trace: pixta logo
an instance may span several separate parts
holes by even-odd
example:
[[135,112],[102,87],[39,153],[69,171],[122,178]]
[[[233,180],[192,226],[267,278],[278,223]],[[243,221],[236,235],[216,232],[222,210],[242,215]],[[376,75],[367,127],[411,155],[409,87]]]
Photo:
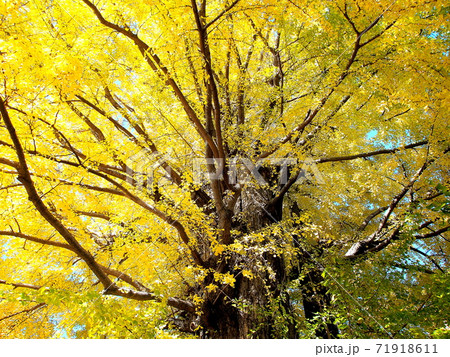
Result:
[[[302,161],[286,158],[267,158],[254,161],[245,157],[234,157],[227,160],[210,158],[192,158],[192,174],[194,183],[203,184],[215,180],[228,180],[229,185],[240,186],[256,182],[259,186],[270,184],[263,172],[269,170],[272,174],[276,173],[276,180],[279,185],[294,184],[301,184],[307,181],[319,184],[325,184],[323,176],[314,161],[310,159]],[[126,160],[126,180],[135,187],[147,188],[153,185],[158,185],[164,181],[170,181],[172,173],[171,164],[174,160],[168,155],[145,149],[141,149]],[[273,182],[273,175],[271,181]]]
[[242,157],[229,159],[226,164],[225,159],[203,158],[197,158],[193,160],[193,174],[194,182],[200,184],[210,180],[227,180],[230,185],[243,185],[255,181],[261,185],[269,184],[262,173],[263,168],[276,169],[272,171],[278,173],[277,181],[281,186],[286,184],[293,179],[295,184],[300,184],[309,181],[321,184],[325,183],[324,179],[315,162],[309,158],[300,163],[297,159],[277,158],[273,158],[259,159],[255,162],[248,158]]
[[126,181],[136,188],[148,188],[155,184],[159,184],[163,180],[170,180],[171,168],[169,164],[171,160],[169,156],[156,151],[152,151],[148,149],[142,149],[126,159]]

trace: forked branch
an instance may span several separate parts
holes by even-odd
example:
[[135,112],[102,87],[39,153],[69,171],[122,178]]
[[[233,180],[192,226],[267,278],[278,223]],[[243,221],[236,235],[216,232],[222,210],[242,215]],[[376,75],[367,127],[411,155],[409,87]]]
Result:
[[151,68],[173,91],[183,108],[189,119],[198,133],[211,149],[215,157],[220,157],[218,148],[211,137],[202,124],[197,115],[175,80],[171,76],[168,69],[164,65],[159,57],[155,53],[153,49],[143,41],[139,36],[128,29],[124,28],[105,19],[99,9],[90,0],[82,0],[93,12],[101,24],[129,38],[138,48],[144,58]]

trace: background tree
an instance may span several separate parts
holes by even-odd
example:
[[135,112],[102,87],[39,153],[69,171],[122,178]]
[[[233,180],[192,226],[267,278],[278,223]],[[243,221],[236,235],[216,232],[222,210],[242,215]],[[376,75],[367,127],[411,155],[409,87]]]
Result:
[[283,1],[164,1],[14,0],[1,3],[0,29],[1,92],[0,97],[1,263],[0,331],[4,337],[141,337],[194,336],[223,338],[270,337],[441,337],[448,331],[441,311],[448,311],[448,212],[448,55],[447,8],[442,1]]

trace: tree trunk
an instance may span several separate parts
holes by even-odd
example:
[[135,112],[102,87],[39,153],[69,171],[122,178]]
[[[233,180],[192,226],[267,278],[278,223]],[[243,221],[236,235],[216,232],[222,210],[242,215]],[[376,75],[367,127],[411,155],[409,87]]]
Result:
[[[233,253],[229,254],[219,262],[218,273],[230,272],[236,279],[234,287],[226,286],[208,294],[204,299],[201,315],[202,324],[206,332],[204,337],[211,338],[298,338],[298,333],[293,308],[286,287],[288,273],[283,256],[267,251],[262,254],[246,254],[245,256]],[[257,232],[272,224],[276,223],[282,219],[282,197],[275,205],[269,206],[268,202],[273,199],[272,191],[265,189],[246,189],[237,203],[235,213],[241,213],[242,219],[233,223],[233,229],[239,230],[243,234],[247,234]],[[303,299],[304,312],[306,319],[311,320],[329,306],[330,298],[326,288],[323,286],[321,271],[308,271],[307,276],[302,280],[299,288],[302,293]],[[329,322],[325,327],[319,326],[316,331],[316,336],[320,338],[336,338],[338,334],[337,326]],[[239,266],[252,267],[253,278],[249,279],[240,272]],[[204,285],[208,285],[214,281],[212,272],[205,280]],[[259,242],[259,246],[264,246],[265,242]],[[301,262],[304,267],[306,262]]]
[[[313,321],[315,317],[324,312],[331,304],[331,298],[324,284],[324,280],[322,276],[323,271],[318,267],[310,268],[310,269],[300,283],[300,288],[302,292],[304,313],[305,317],[307,321]],[[334,318],[328,318],[322,317],[321,321],[318,321],[315,330],[315,336],[319,338],[330,339],[338,338],[339,331],[337,326],[334,322]],[[310,261],[308,256],[308,261]]]

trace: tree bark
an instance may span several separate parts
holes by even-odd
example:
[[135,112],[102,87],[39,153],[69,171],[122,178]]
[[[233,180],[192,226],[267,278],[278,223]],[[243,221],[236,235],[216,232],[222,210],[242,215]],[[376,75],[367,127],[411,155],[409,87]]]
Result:
[[[289,280],[293,275],[288,270],[283,256],[267,250],[260,255],[248,253],[244,256],[236,253],[229,254],[219,262],[218,272],[229,272],[236,277],[234,287],[228,286],[222,287],[205,297],[201,312],[201,322],[206,332],[204,337],[211,338],[298,338],[299,334],[296,328],[296,315],[292,305],[292,301],[286,288]],[[275,204],[271,204],[276,194],[269,189],[253,188],[243,190],[236,205],[234,216],[239,214],[244,218],[232,222],[232,228],[238,230],[243,234],[255,233],[281,220],[283,215],[283,196]],[[323,282],[322,271],[318,268],[310,269],[312,265],[310,258],[306,253],[299,257],[301,269],[309,269],[298,288],[301,293],[303,300],[304,316],[309,321],[315,320],[318,314],[322,313],[330,306],[331,298]],[[319,324],[315,331],[315,336],[319,338],[337,338],[339,331],[333,320],[323,324]],[[252,269],[253,278],[249,279],[239,272],[239,266],[254,267],[261,267]],[[206,286],[213,282],[213,273],[205,279],[204,285]],[[264,242],[258,243],[258,247],[263,247],[271,241],[267,236]],[[293,273],[296,280],[305,271],[298,271]]]

